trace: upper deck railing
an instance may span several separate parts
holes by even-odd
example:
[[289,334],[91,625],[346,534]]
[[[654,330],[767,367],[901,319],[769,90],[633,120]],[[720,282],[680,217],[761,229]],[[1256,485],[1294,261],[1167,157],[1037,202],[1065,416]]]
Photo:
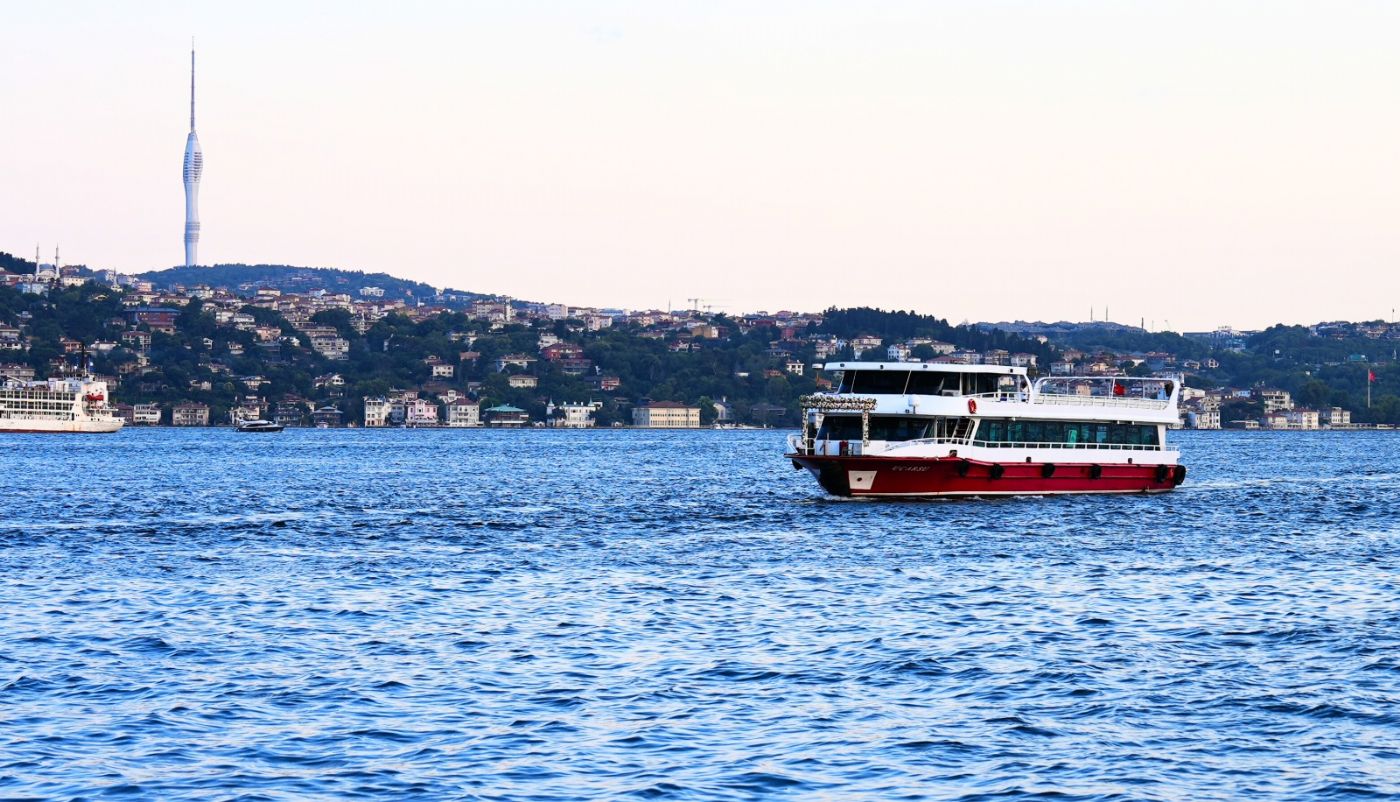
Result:
[[[1051,405],[1167,410],[1176,406],[1182,385],[1179,377],[1079,376],[1052,376],[1038,378],[1033,385],[1035,403]],[[1087,394],[1079,392],[1056,392],[1060,387],[1090,390]],[[1156,397],[1148,396],[1153,384],[1157,386]],[[1094,388],[1101,388],[1107,392],[1094,393]]]
[[[1161,452],[1173,450],[1165,444],[1142,444],[1095,442],[1004,441],[990,442],[970,437],[933,437],[896,441],[874,441],[880,444],[875,453],[892,453],[908,447],[934,445],[969,446],[1002,449],[1072,450]],[[789,453],[808,456],[860,456],[872,453],[870,441],[821,439],[792,434],[787,437]]]
[[1124,407],[1160,410],[1167,409],[1172,403],[1170,399],[1150,399],[1138,397],[1116,396],[1087,396],[1075,394],[1058,394],[1037,392],[1032,399],[1033,403],[1041,404],[1110,407]]

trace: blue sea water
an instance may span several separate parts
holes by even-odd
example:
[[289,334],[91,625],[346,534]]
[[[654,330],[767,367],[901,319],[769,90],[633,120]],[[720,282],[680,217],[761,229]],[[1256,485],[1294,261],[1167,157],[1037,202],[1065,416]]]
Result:
[[665,800],[820,799],[1098,800],[1333,799],[1400,795],[1400,433],[1180,433],[1190,478],[1166,496],[1062,497],[919,503],[832,500],[781,458],[781,432],[290,431],[278,436],[161,429],[102,436],[5,436],[0,526],[0,799],[294,799]]

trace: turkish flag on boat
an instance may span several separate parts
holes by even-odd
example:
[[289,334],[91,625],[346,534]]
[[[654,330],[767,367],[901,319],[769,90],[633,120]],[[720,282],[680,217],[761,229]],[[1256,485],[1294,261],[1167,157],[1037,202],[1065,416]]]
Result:
[[1368,383],[1373,383],[1376,381],[1376,377],[1374,371],[1368,370]]

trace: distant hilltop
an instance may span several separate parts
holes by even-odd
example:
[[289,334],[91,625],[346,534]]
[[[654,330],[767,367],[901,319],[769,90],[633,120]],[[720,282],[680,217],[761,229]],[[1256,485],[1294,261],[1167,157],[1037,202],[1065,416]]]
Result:
[[471,292],[446,289],[441,291],[425,283],[399,278],[386,273],[370,273],[335,268],[261,264],[221,264],[213,266],[177,267],[138,274],[138,278],[150,282],[159,289],[188,288],[200,286],[245,293],[263,289],[274,289],[288,293],[305,293],[317,290],[360,297],[374,297],[408,302],[465,303],[494,296]]

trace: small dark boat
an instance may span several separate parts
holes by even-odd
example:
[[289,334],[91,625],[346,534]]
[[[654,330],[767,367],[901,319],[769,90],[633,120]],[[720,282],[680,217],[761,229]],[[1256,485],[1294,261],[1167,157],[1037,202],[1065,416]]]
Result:
[[239,421],[236,425],[236,431],[240,432],[257,433],[270,433],[281,432],[284,427],[280,424],[270,421],[259,419]]

